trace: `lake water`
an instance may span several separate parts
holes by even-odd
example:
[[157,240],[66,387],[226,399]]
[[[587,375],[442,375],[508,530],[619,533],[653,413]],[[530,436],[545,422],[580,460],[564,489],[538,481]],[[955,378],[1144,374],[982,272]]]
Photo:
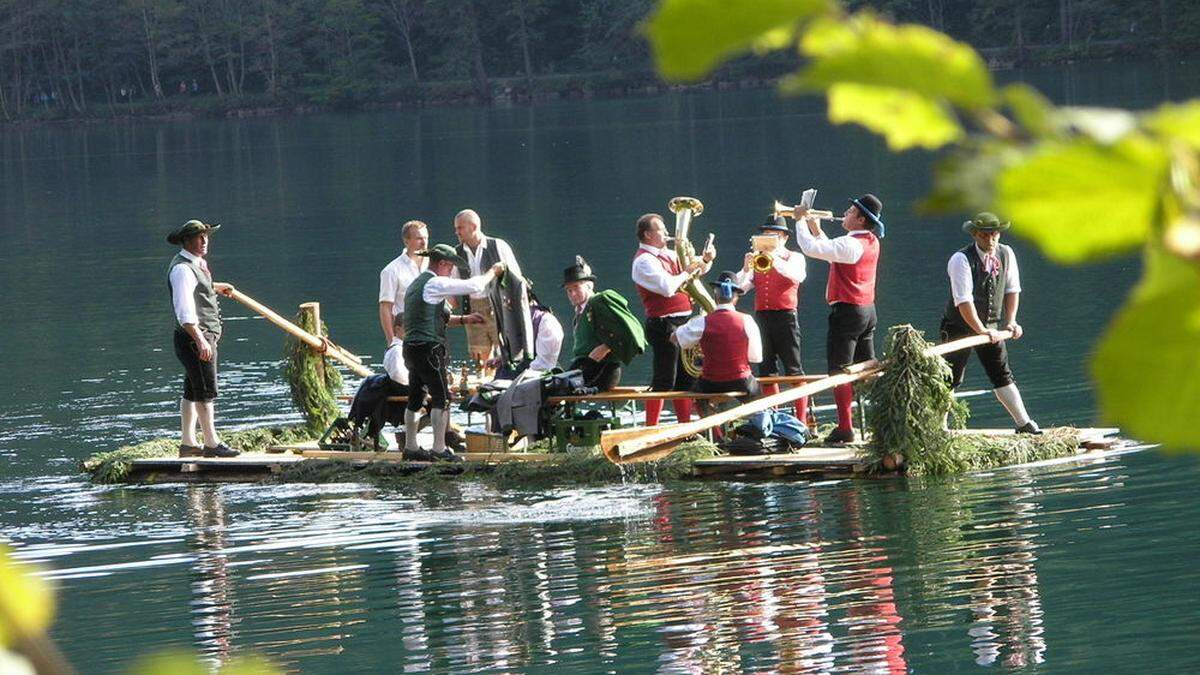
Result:
[[[927,192],[930,155],[893,155],[864,131],[828,125],[816,100],[779,101],[771,91],[739,91],[492,109],[440,109],[269,119],[47,127],[0,132],[0,345],[6,378],[0,385],[0,533],[24,558],[42,563],[61,591],[56,639],[81,672],[120,672],[139,655],[181,646],[215,662],[248,651],[307,672],[465,670],[693,671],[969,670],[980,667],[1193,671],[1200,667],[1196,609],[1195,458],[1154,451],[934,481],[703,483],[498,492],[469,483],[444,491],[397,493],[359,486],[95,487],[75,471],[90,452],[176,432],[179,370],[170,349],[166,231],[190,217],[223,223],[209,256],[214,274],[289,315],[301,301],[319,300],[335,340],[378,363],[384,346],[375,313],[378,270],[398,252],[398,224],[413,217],[430,222],[434,241],[452,241],[451,217],[464,206],[480,210],[488,232],[507,238],[544,299],[568,316],[558,280],[576,252],[590,259],[604,286],[634,297],[628,273],[635,217],[686,193],[705,201],[696,234],[716,233],[720,267],[735,267],[772,200],[819,187],[818,207],[841,209],[847,196],[880,194],[889,227],[880,270],[880,325],[907,323],[933,330],[946,297],[945,259],[965,241],[955,216],[917,216],[911,204]],[[1030,411],[1044,425],[1098,422],[1085,362],[1092,344],[1140,272],[1134,256],[1079,269],[1052,266],[1023,242],[1011,240],[1021,261],[1025,338],[1012,346],[1012,363]],[[228,301],[218,418],[225,427],[294,420],[278,371],[283,335]],[[1196,73],[1181,65],[1107,63],[1024,74],[1058,101],[1139,108],[1200,92]],[[823,372],[825,264],[810,261],[801,317],[807,368]],[[998,403],[973,397],[976,426],[1006,424]],[[648,358],[630,368],[625,382],[645,382]],[[967,388],[986,386],[976,363]]]

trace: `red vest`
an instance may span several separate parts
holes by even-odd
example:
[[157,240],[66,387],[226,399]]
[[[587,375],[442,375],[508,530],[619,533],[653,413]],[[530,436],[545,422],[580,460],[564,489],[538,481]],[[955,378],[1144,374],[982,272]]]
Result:
[[872,233],[868,232],[862,235],[853,235],[862,243],[864,250],[863,254],[855,264],[832,263],[828,279],[826,296],[828,303],[845,303],[855,305],[869,305],[874,303],[875,297],[876,269],[879,253],[879,239]]
[[[669,297],[652,292],[639,285],[635,284],[638,294],[642,300],[647,318],[656,318],[674,314],[690,312],[692,308],[691,300],[686,293],[680,291]],[[670,274],[675,275],[682,271],[677,260],[668,256],[657,256],[640,246],[635,258],[642,255],[649,255],[656,258]]]
[[754,272],[755,302],[755,309],[759,311],[766,310],[796,310],[798,302],[798,292],[799,284],[778,272],[775,268],[766,273]]
[[751,375],[747,352],[749,340],[744,325],[746,316],[730,309],[720,309],[706,315],[704,331],[699,343],[704,356],[701,376],[706,380],[720,382],[742,379]]

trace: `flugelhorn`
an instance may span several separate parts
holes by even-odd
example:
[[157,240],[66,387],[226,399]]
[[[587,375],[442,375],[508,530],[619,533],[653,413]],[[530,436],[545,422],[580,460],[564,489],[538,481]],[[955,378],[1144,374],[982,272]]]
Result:
[[[786,205],[776,199],[773,206],[773,215],[776,217],[784,217],[795,218],[794,211],[794,207]],[[841,216],[835,216],[831,211],[825,210],[821,210],[809,209],[804,217],[814,217],[823,220],[837,220]]]
[[771,271],[773,267],[773,258],[772,253],[778,245],[779,238],[771,234],[764,235],[755,235],[750,238],[751,245],[751,249],[755,254],[752,259],[751,265],[754,272],[765,274]]

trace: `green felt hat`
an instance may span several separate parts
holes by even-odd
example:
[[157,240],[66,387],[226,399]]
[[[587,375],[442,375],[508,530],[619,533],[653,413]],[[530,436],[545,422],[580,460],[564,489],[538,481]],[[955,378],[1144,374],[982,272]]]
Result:
[[980,212],[970,220],[966,221],[962,224],[963,231],[971,234],[977,231],[992,232],[1000,232],[1008,230],[1012,223],[1005,221],[1002,222],[996,214],[989,212]]
[[453,262],[456,266],[464,268],[468,267],[468,262],[458,255],[453,247],[447,244],[441,243],[433,246],[428,249],[417,252],[417,255],[426,256],[430,258],[431,262],[448,261]]
[[190,237],[201,234],[211,234],[222,226],[218,224],[207,224],[199,220],[192,220],[188,221],[167,235],[167,241],[173,245],[181,245]]

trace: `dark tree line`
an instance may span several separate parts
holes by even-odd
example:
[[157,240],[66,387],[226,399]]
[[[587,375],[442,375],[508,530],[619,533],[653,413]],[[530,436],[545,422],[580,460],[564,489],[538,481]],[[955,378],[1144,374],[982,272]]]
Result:
[[[635,28],[653,7],[654,0],[0,0],[0,115],[6,118],[116,114],[123,109],[167,104],[237,107],[275,101],[345,106],[380,100],[474,98],[485,102],[498,95],[525,95],[633,76],[650,79],[651,65],[647,47]],[[851,0],[851,6],[870,5],[899,20],[925,23],[984,48],[996,48],[1018,60],[1034,55],[1085,55],[1100,45],[1139,51],[1168,51],[1200,42],[1200,3],[1181,0]],[[181,97],[198,96],[193,104],[180,104]]]

